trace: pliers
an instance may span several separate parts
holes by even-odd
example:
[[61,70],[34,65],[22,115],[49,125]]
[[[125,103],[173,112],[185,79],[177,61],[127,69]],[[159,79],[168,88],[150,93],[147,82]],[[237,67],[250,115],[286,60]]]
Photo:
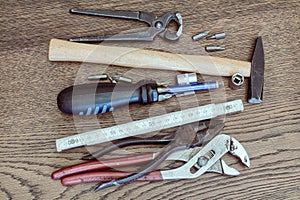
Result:
[[[235,139],[227,135],[222,134],[216,136],[202,148],[197,146],[186,148],[186,146],[177,146],[167,153],[162,155],[167,155],[164,160],[174,160],[187,162],[185,164],[178,168],[167,170],[160,170],[154,171],[155,169],[142,174],[142,175],[129,180],[146,181],[172,180],[196,178],[206,172],[215,172],[232,176],[239,175],[238,171],[228,166],[221,158],[228,152],[238,157],[245,166],[249,167],[250,165],[249,157],[243,146]],[[98,161],[91,161],[61,169],[52,174],[52,179],[61,179],[62,185],[71,185],[81,183],[114,181],[103,184],[94,191],[96,191],[115,185],[123,184],[128,182],[128,178],[140,173],[113,171],[99,171],[119,167],[130,166],[147,162],[157,162],[160,158],[161,152],[128,157]],[[119,178],[124,178],[120,180],[127,180],[127,182],[124,182],[117,180]],[[192,172],[193,167],[196,171]]]
[[[106,17],[118,18],[136,20],[144,22],[150,26],[145,31],[119,34],[112,36],[105,36],[87,37],[73,38],[68,40],[75,42],[90,42],[113,41],[153,41],[157,35],[167,40],[173,41],[178,40],[182,33],[182,28],[183,28],[181,15],[177,12],[168,12],[161,16],[162,17],[157,17],[154,13],[150,12],[119,11],[103,10],[82,10],[74,8],[70,10],[70,13],[77,14]],[[172,20],[177,24],[178,28],[176,32],[172,32],[166,28]]]

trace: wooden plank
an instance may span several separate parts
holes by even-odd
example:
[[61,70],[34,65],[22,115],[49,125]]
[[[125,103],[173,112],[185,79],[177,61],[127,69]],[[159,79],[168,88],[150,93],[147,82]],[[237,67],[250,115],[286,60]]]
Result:
[[[205,0],[197,2],[185,1],[163,1],[152,3],[135,0],[125,1],[85,1],[26,1],[6,1],[1,3],[1,80],[1,117],[0,136],[1,140],[0,153],[0,199],[93,199],[97,198],[106,199],[272,199],[297,199],[300,195],[300,149],[299,145],[300,121],[300,89],[299,74],[299,22],[300,4],[298,0],[284,1],[267,0],[252,2],[244,1],[226,2],[219,0],[211,1]],[[88,149],[80,148],[57,154],[54,140],[81,132],[135,120],[179,110],[187,107],[209,103],[211,98],[215,101],[226,98],[232,100],[240,98],[246,100],[247,84],[242,89],[233,91],[226,87],[224,93],[197,93],[196,97],[188,99],[178,99],[174,98],[162,103],[144,106],[130,106],[130,118],[125,119],[109,113],[99,117],[73,118],[60,113],[56,105],[56,96],[62,89],[73,84],[84,82],[87,75],[104,72],[111,74],[117,73],[136,74],[138,78],[145,76],[162,80],[175,77],[176,73],[156,71],[133,71],[127,68],[75,63],[51,62],[47,60],[49,42],[51,38],[63,39],[78,36],[116,33],[136,27],[143,27],[143,23],[137,23],[132,21],[89,17],[69,14],[68,10],[73,7],[84,8],[99,8],[104,9],[153,11],[159,15],[171,10],[181,12],[184,22],[183,37],[176,43],[166,43],[161,40],[148,44],[121,44],[129,47],[161,49],[168,52],[184,54],[204,54],[201,45],[212,44],[226,44],[227,51],[212,53],[208,55],[246,61],[250,61],[256,36],[263,35],[266,62],[265,76],[264,101],[262,105],[252,106],[245,103],[245,109],[243,113],[227,116],[224,133],[232,135],[244,145],[250,156],[252,168],[246,169],[230,156],[224,157],[227,163],[241,171],[241,176],[231,178],[214,174],[205,174],[198,179],[170,182],[134,183],[119,187],[113,187],[95,194],[93,190],[94,184],[79,185],[71,187],[65,187],[50,178],[52,172],[62,167],[80,162],[79,158],[89,150],[93,150],[97,147]],[[191,36],[203,30],[210,30],[214,32],[226,32],[228,36],[225,40],[192,42]],[[141,152],[158,151],[158,146],[134,147],[118,151],[113,155],[125,155]],[[229,81],[224,78],[225,87]],[[211,77],[201,77],[206,80]]]

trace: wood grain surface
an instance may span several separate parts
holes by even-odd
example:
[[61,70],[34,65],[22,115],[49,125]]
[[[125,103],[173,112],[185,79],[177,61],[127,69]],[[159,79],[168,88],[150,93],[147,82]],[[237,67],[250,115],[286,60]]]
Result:
[[[183,1],[142,1],[138,0],[122,1],[43,1],[11,1],[1,1],[1,32],[1,76],[0,80],[1,90],[0,160],[0,199],[299,199],[300,193],[300,110],[300,83],[299,52],[300,24],[299,20],[300,4],[299,0],[225,1],[221,0]],[[195,103],[185,99],[181,102],[175,98],[161,103],[145,106],[130,106],[130,119],[108,113],[102,116],[77,118],[63,114],[58,110],[56,103],[57,94],[63,89],[75,83],[84,82],[87,75],[105,72],[110,74],[125,73],[135,78],[145,76],[162,80],[170,77],[174,78],[176,74],[159,71],[133,71],[128,68],[66,62],[50,62],[47,57],[50,38],[66,39],[77,36],[105,34],[116,34],[121,31],[144,27],[143,23],[133,21],[82,16],[69,14],[68,10],[75,7],[79,8],[152,11],[159,16],[168,11],[177,11],[182,14],[184,23],[183,36],[177,43],[168,43],[160,39],[150,44],[123,44],[129,46],[159,49],[170,52],[179,53],[203,54],[203,45],[212,44],[226,44],[227,51],[212,53],[208,55],[250,61],[256,36],[263,35],[266,65],[265,74],[264,101],[261,105],[252,106],[246,103],[247,84],[242,89],[232,90],[227,87],[227,79],[223,78],[226,87],[223,92],[219,91],[213,98],[216,101],[224,99],[231,100],[242,98],[246,109],[243,113],[227,116],[224,132],[238,139],[248,151],[251,161],[251,169],[244,168],[236,159],[229,157],[224,158],[229,165],[238,169],[242,175],[235,177],[228,177],[216,174],[205,174],[197,179],[165,182],[141,182],[110,188],[96,193],[92,192],[96,184],[89,184],[66,187],[51,179],[50,174],[59,168],[80,162],[80,157],[92,149],[80,148],[58,153],[55,148],[55,139],[102,127],[106,127],[133,119],[134,120],[182,109]],[[192,42],[191,36],[206,29],[215,32],[226,32],[228,36],[225,40]],[[114,154],[131,154],[135,152],[143,152],[158,151],[158,147],[146,147],[140,146],[118,151]],[[212,98],[208,93],[196,94],[200,104],[207,103],[203,99]]]

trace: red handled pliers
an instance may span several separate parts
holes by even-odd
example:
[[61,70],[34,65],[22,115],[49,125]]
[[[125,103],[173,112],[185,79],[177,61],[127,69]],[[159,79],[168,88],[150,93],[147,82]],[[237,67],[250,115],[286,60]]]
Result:
[[[202,148],[201,147],[185,148],[180,149],[171,153],[167,156],[166,160],[173,160],[186,162],[183,165],[177,168],[166,170],[159,170],[153,171],[135,180],[138,181],[149,181],[172,180],[196,178],[206,172],[214,172],[229,175],[239,175],[239,172],[235,169],[228,166],[221,158],[228,152],[240,159],[242,163],[248,167],[250,166],[249,156],[243,146],[235,139],[227,135],[222,134],[216,136]],[[104,170],[140,164],[155,160],[160,153],[150,153],[141,155],[120,158],[116,159],[90,161],[83,163],[67,167],[54,172],[51,177],[54,179],[61,179],[62,185],[72,185],[81,183],[98,182],[106,182],[132,175],[134,172],[110,171],[106,171]],[[115,181],[106,183],[96,189],[103,189],[112,185]],[[193,167],[197,171],[190,172]]]

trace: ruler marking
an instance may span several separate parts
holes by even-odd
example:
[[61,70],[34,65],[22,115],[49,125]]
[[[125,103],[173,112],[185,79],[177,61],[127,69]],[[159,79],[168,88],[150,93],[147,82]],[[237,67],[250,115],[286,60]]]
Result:
[[243,105],[241,100],[237,100],[218,104],[211,104],[207,105],[175,112],[136,121],[101,129],[99,129],[83,133],[67,137],[58,139],[56,141],[56,146],[58,152],[72,148],[88,145],[92,145],[110,141],[124,138],[143,134],[151,132],[157,131],[190,123],[198,121],[206,120],[215,117],[219,115],[223,115],[236,112],[243,110]]

